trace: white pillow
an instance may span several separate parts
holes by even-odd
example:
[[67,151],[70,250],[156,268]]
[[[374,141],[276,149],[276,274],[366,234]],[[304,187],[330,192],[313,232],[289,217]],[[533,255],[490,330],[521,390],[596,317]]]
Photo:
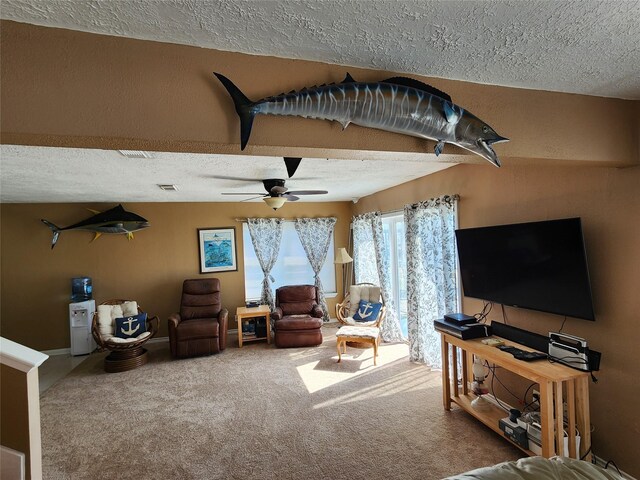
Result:
[[151,335],[151,332],[146,331],[148,332],[143,332],[143,333],[136,337],[126,338],[122,338],[114,336],[110,337],[110,342],[115,343],[131,343],[142,339],[147,337],[147,336]]
[[138,309],[137,302],[135,301],[126,301],[121,304],[122,312],[123,312],[123,316],[130,316],[137,315],[138,313]]
[[98,317],[98,326],[100,333],[101,337],[105,340],[107,340],[113,336],[114,330],[114,320],[112,316],[112,305],[98,305],[97,309]]
[[113,305],[111,311],[111,317],[113,322],[112,325],[112,329],[114,328],[115,324],[115,319],[118,318],[123,318],[124,316],[121,305]]

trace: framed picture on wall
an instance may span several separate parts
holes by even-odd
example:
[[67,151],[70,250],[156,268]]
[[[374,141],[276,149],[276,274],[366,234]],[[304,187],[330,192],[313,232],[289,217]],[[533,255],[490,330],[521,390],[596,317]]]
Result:
[[230,271],[237,271],[237,261],[235,231],[235,227],[225,227],[221,228],[206,228],[198,229],[199,254],[200,264],[200,274]]

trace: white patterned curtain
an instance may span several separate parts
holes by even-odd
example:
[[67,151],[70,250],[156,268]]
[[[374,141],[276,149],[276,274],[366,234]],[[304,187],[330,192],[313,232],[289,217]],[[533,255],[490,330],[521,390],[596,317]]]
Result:
[[337,218],[331,217],[326,218],[303,218],[295,220],[295,228],[314,273],[315,281],[315,286],[317,287],[320,304],[323,311],[323,319],[326,323],[330,319],[320,276],[321,269],[326,259]]
[[458,311],[459,292],[457,279],[455,233],[457,218],[457,195],[436,198],[404,207],[404,215],[406,232],[408,315],[408,330],[411,361],[423,362],[435,368],[442,368],[440,337],[434,328],[433,319],[442,318],[445,313]]
[[274,295],[273,295],[271,283],[274,279],[270,273],[277,260],[281,242],[283,227],[283,220],[278,218],[248,218],[247,221],[249,231],[254,249],[261,268],[264,274],[264,278],[262,284],[261,298],[260,302],[264,305],[269,305],[272,310],[275,308]]
[[389,241],[384,237],[382,219],[379,212],[371,212],[353,218],[354,252],[354,263],[356,283],[368,282],[380,286],[382,297],[386,307],[386,317],[381,326],[382,339],[387,342],[405,341],[399,322],[392,293],[392,284],[391,257]]
[[353,263],[355,283],[370,283],[378,285],[379,281],[378,277],[376,257],[372,228],[370,219],[364,214],[353,218],[352,222],[353,242]]

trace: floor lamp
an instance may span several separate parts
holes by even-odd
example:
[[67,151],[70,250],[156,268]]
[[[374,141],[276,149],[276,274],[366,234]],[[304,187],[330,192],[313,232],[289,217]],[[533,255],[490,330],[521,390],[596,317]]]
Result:
[[345,268],[345,264],[353,262],[352,257],[347,253],[346,248],[342,247],[338,249],[338,252],[333,263],[342,265],[342,274],[343,296],[343,300],[346,295],[348,286],[347,283],[347,276]]

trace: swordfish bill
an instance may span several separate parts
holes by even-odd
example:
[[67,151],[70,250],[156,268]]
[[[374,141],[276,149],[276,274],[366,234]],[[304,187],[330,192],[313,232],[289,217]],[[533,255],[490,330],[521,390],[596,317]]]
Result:
[[226,76],[214,72],[233,100],[241,125],[241,150],[245,149],[250,137],[253,120],[257,114],[291,116],[337,121],[345,128],[351,123],[366,127],[437,141],[434,150],[436,156],[442,153],[445,143],[456,145],[482,157],[499,167],[500,163],[491,145],[509,140],[498,135],[492,127],[461,107],[453,103],[449,95],[431,86],[413,79],[402,77],[394,77],[378,82],[357,82],[348,74],[342,83],[316,86],[269,97],[256,101],[249,100]]

